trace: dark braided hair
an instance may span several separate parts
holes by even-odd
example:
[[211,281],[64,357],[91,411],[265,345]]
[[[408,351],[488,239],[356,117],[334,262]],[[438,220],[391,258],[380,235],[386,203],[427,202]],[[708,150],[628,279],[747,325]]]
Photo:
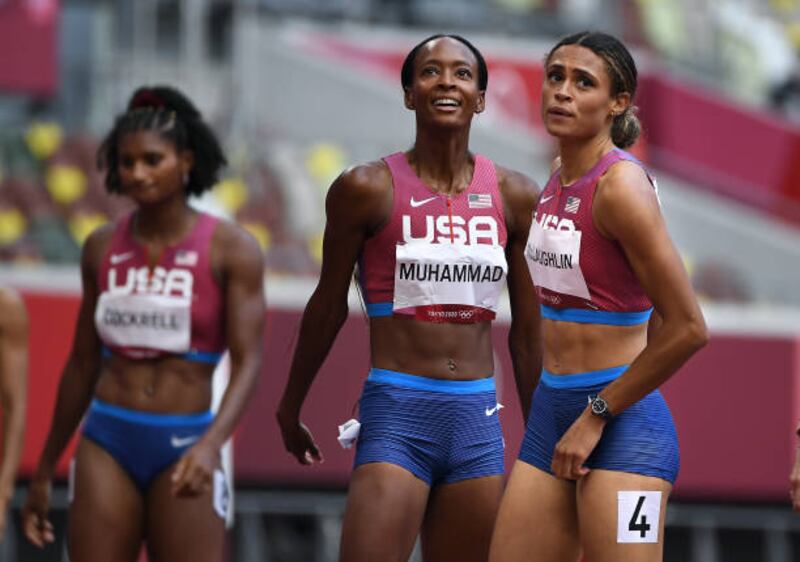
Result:
[[185,189],[187,195],[199,195],[217,183],[220,170],[227,162],[216,136],[192,102],[178,90],[167,86],[141,87],[134,92],[128,104],[126,112],[118,116],[112,128],[98,149],[97,158],[98,168],[106,171],[105,184],[110,193],[122,193],[118,168],[119,162],[118,148],[120,139],[127,134],[139,131],[156,131],[164,138],[172,142],[177,151],[190,150],[195,158]]
[[414,65],[416,57],[420,49],[429,42],[441,38],[450,38],[462,43],[472,52],[476,59],[478,67],[478,89],[484,92],[487,88],[488,82],[488,69],[484,57],[474,45],[462,36],[454,34],[435,34],[425,39],[412,48],[404,60],[401,71],[401,84],[404,89],[411,88],[414,78]]
[[[622,93],[628,93],[633,101],[637,87],[637,71],[635,63],[630,53],[621,41],[610,35],[601,32],[583,31],[566,37],[561,40],[551,49],[546,58],[546,64],[558,48],[567,45],[578,45],[589,49],[604,60],[607,72],[612,82],[611,93],[612,97]],[[630,105],[624,112],[614,117],[611,130],[611,138],[615,145],[624,149],[634,145],[641,132],[641,124],[635,114],[636,106]]]

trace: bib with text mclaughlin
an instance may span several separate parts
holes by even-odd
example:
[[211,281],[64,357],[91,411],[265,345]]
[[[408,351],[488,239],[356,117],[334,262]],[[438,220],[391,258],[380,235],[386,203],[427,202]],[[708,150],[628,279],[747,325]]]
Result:
[[525,251],[525,255],[531,275],[536,285],[546,288],[552,291],[577,297],[588,300],[591,298],[586,281],[580,267],[580,253],[582,232],[576,229],[560,229],[550,228],[544,229],[535,219],[532,223]]

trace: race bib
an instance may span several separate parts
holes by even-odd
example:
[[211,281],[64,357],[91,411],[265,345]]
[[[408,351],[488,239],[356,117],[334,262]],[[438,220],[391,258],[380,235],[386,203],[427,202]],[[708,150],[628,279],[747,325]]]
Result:
[[507,265],[503,248],[499,245],[481,244],[466,245],[462,244],[412,242],[396,246],[396,263],[393,307],[395,311],[417,307],[444,305],[457,305],[467,308],[480,308],[495,311],[506,277]]
[[95,322],[99,336],[108,345],[120,347],[139,347],[174,353],[183,353],[189,351],[191,338],[191,300],[185,297],[144,294],[127,294],[103,293],[98,300],[95,313]]
[[531,275],[535,285],[557,292],[589,300],[590,294],[580,267],[580,253],[582,232],[576,229],[543,229],[539,223],[533,220],[525,251],[525,255]]

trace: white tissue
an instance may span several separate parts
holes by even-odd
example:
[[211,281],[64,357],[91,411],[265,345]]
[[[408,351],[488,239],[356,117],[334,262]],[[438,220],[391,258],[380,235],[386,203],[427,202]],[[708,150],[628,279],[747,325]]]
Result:
[[338,426],[339,432],[338,440],[343,449],[347,449],[351,448],[358,438],[361,425],[359,421],[355,419],[350,419]]

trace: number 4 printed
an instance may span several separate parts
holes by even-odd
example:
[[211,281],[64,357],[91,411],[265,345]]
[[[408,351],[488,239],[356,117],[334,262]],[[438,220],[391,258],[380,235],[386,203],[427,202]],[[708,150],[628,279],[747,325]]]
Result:
[[660,511],[662,492],[658,491],[618,491],[618,524],[617,543],[658,543]]

